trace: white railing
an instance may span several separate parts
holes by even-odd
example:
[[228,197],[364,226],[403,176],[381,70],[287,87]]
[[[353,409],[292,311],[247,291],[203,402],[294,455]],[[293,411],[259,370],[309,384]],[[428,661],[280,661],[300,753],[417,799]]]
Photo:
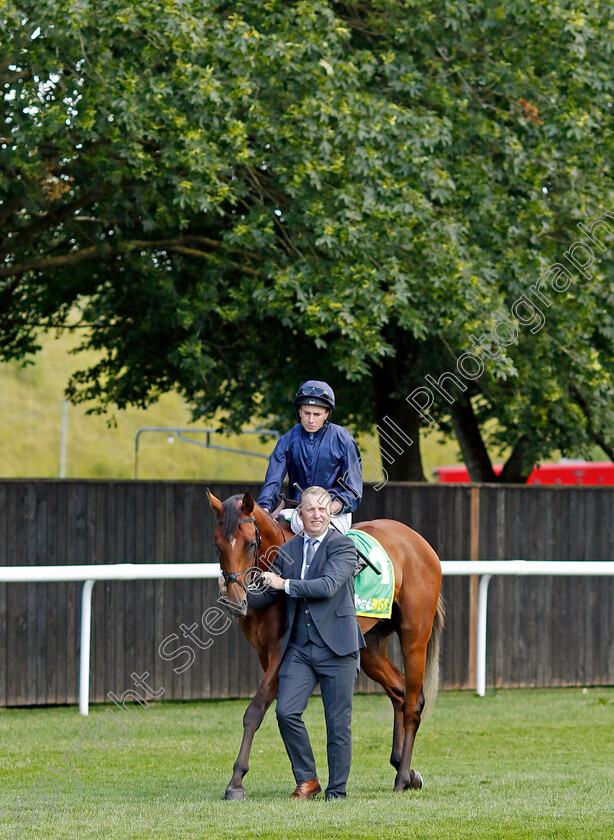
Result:
[[[164,564],[128,564],[53,566],[26,566],[0,567],[0,582],[83,582],[82,601],[79,690],[79,708],[83,715],[88,715],[89,699],[91,632],[91,606],[92,592],[95,582],[105,580],[184,579],[217,579],[220,572],[219,565],[210,563]],[[515,560],[501,561],[441,561],[443,575],[469,576],[479,575],[477,646],[476,655],[476,691],[481,696],[485,695],[486,666],[486,641],[488,585],[493,575],[590,576],[614,576],[614,562],[536,561]]]
[[483,560],[479,561],[441,561],[443,575],[479,575],[476,653],[476,691],[480,697],[485,695],[486,671],[487,605],[489,583],[493,575],[534,576],[614,576],[614,562],[588,561],[570,561]]
[[217,578],[221,572],[218,564],[204,563],[169,564],[126,564],[50,566],[26,566],[0,567],[0,582],[84,582],[82,597],[79,687],[79,710],[84,715],[88,715],[89,697],[91,633],[91,605],[93,588],[96,581],[122,580],[189,579]]

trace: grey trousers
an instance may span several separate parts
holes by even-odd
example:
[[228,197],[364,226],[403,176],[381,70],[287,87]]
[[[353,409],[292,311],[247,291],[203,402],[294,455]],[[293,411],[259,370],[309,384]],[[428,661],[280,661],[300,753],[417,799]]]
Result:
[[280,670],[280,681],[276,712],[280,732],[290,760],[297,785],[313,779],[317,776],[312,746],[302,716],[309,698],[317,684],[320,683],[327,733],[328,782],[326,795],[344,796],[351,763],[351,722],[354,685],[358,670],[358,652],[342,656],[335,655],[326,645],[322,647],[309,642],[301,648],[290,645],[283,658]]

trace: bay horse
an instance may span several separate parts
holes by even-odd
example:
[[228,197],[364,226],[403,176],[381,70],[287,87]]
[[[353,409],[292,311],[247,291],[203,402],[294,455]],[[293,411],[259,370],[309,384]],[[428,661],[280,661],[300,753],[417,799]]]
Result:
[[[358,617],[367,647],[361,651],[361,669],[372,679],[381,685],[391,700],[394,713],[393,736],[390,762],[396,770],[394,791],[423,787],[422,776],[410,767],[415,738],[424,711],[433,704],[438,688],[440,638],[445,616],[440,590],[442,575],[439,557],[425,539],[403,523],[394,520],[378,519],[359,523],[352,526],[374,536],[390,555],[394,569],[395,583],[394,602],[390,619]],[[218,520],[214,540],[227,590],[227,601],[249,642],[256,650],[265,675],[243,718],[243,736],[231,779],[225,791],[224,799],[245,799],[243,780],[249,768],[249,756],[254,736],[278,691],[281,644],[285,631],[285,605],[282,597],[264,610],[247,608],[247,591],[260,571],[269,571],[279,547],[295,535],[280,525],[273,516],[259,507],[249,493],[235,495],[222,502],[207,490],[208,501]],[[393,632],[397,633],[401,646],[404,674],[388,659],[387,642]]]

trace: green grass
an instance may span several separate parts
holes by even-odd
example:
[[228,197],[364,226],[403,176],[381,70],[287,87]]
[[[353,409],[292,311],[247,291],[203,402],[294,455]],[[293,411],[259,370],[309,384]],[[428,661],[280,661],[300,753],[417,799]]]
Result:
[[[36,477],[55,477],[59,476],[63,396],[70,374],[95,360],[95,355],[90,352],[75,355],[70,352],[80,343],[77,335],[65,333],[40,336],[42,349],[33,359],[34,364],[24,367],[16,363],[0,363],[0,393],[3,399],[2,430],[0,437],[0,475],[5,478]],[[87,415],[85,406],[68,406],[66,477],[124,479],[134,476],[135,433],[140,426],[190,426],[190,410],[178,394],[171,392],[146,411],[134,408],[114,412],[115,427],[107,425],[110,418]],[[184,443],[166,434],[147,433],[140,437],[138,477],[143,479],[263,481],[267,460],[233,455]],[[421,442],[425,475],[431,480],[434,466],[460,462],[460,454],[455,442],[443,440],[439,434],[430,430],[422,435]],[[212,443],[269,455],[274,441],[261,443],[258,436],[218,436]],[[199,423],[195,427],[214,427],[215,423]]]
[[[1,477],[59,477],[60,449],[64,391],[71,373],[93,361],[96,357],[91,351],[75,356],[70,352],[78,343],[78,337],[64,333],[57,336],[51,334],[41,337],[42,350],[32,359],[35,364],[24,366],[14,363],[0,364],[0,392],[3,398],[2,431],[0,438]],[[66,478],[133,478],[134,472],[136,431],[142,426],[206,427],[204,423],[191,424],[189,408],[177,393],[165,394],[150,410],[131,408],[104,416],[87,415],[85,406],[68,405],[67,416]],[[140,437],[138,477],[143,479],[192,480],[242,479],[259,481],[264,478],[267,462],[263,459],[235,456],[184,443],[167,434],[147,433]],[[273,446],[272,442],[260,443],[258,436],[217,437],[212,443],[269,454]]]
[[[148,710],[137,707],[122,749],[111,744],[106,752],[88,751],[92,766],[83,765],[75,758],[83,788],[62,779],[54,808],[43,808],[32,826],[23,828],[22,838],[111,838],[118,840],[217,838],[301,838],[414,838],[422,840],[457,838],[521,840],[525,838],[611,838],[614,834],[614,689],[521,690],[492,693],[481,699],[469,692],[444,692],[439,696],[434,713],[419,732],[413,764],[426,779],[422,791],[392,793],[394,772],[388,763],[391,733],[391,708],[385,696],[359,696],[355,698],[353,764],[346,802],[289,802],[293,781],[272,710],[255,738],[245,802],[222,801],[238,746],[246,701],[154,704]],[[78,738],[83,720],[75,708],[0,711],[1,774],[0,813],[0,837],[15,837],[18,826],[9,809],[52,764],[64,765],[63,752]],[[326,778],[325,744],[320,698],[311,699],[306,715],[322,780]],[[92,733],[104,711],[100,706],[93,708],[85,727]],[[21,815],[37,816],[26,806]]]

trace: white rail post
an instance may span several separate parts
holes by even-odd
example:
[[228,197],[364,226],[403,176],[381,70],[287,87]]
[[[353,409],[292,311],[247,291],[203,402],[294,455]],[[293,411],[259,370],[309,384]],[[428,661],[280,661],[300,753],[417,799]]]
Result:
[[476,661],[476,689],[478,696],[485,697],[486,669],[487,625],[488,589],[489,583],[492,577],[489,573],[480,577],[478,593],[478,619],[477,638]]
[[91,614],[92,592],[95,583],[94,579],[85,580],[82,591],[81,635],[80,644],[80,667],[79,690],[79,709],[81,714],[87,716],[89,709],[90,649],[91,651]]

